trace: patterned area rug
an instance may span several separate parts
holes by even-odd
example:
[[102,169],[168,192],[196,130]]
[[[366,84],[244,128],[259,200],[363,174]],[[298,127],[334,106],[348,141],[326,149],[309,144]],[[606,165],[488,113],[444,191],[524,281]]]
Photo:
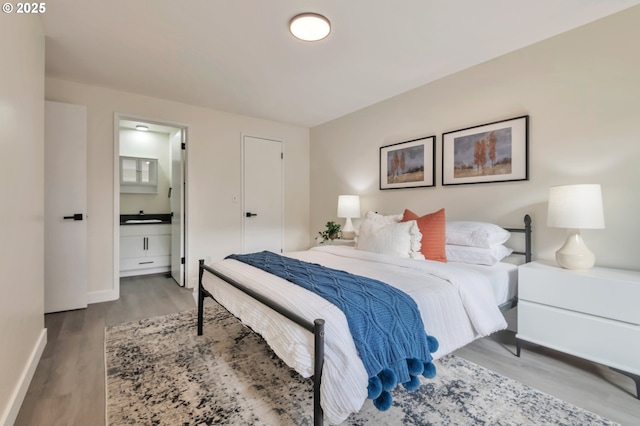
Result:
[[[217,424],[240,425],[312,425],[312,381],[301,377],[277,358],[262,338],[245,327],[225,310],[214,303],[207,303],[205,310],[204,336],[196,336],[196,311],[191,311],[108,327],[106,331],[107,416],[109,425],[143,424],[148,425],[186,425]],[[423,385],[416,392],[408,392],[400,387],[393,392],[393,406],[387,412],[380,412],[367,400],[361,411],[350,416],[343,424],[356,425],[610,425],[616,424],[573,405],[535,390],[456,356],[450,355],[436,361],[438,375],[432,380],[423,379]]]

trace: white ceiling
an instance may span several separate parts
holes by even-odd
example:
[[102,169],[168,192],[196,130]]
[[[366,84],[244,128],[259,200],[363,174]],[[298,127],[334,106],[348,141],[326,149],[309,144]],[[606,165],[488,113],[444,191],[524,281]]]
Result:
[[[220,110],[310,127],[326,122],[456,72],[640,3],[639,0],[309,0],[51,0],[41,17],[46,35],[46,72],[49,76],[132,92]],[[301,12],[318,12],[328,17],[333,25],[330,37],[317,43],[302,42],[289,35],[287,24],[290,18]]]
[[151,132],[170,134],[180,129],[160,124],[150,122],[146,120],[133,120],[125,119],[121,118],[119,122],[119,128],[122,129],[137,130],[136,127],[138,125],[144,125],[148,127],[148,131]]

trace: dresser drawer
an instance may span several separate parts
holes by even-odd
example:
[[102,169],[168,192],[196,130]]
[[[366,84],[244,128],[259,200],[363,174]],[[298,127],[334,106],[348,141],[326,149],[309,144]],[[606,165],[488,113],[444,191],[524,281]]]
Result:
[[170,266],[170,256],[154,256],[152,257],[148,257],[128,258],[120,260],[120,271],[125,271],[145,269],[153,268],[164,267]]
[[640,298],[640,273],[632,271],[621,271],[603,268],[594,268],[584,271],[570,271],[553,265],[540,262],[529,263],[519,268],[519,300],[533,302],[550,306],[639,325],[640,321],[640,310],[637,305]]
[[518,306],[518,332],[516,338],[535,343],[560,351],[636,374],[640,374],[640,326],[625,323],[542,305],[520,300]]

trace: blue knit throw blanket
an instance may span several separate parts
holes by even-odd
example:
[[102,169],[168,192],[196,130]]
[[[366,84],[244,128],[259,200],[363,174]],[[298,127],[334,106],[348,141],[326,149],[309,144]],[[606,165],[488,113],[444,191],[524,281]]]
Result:
[[314,292],[332,303],[344,312],[356,347],[369,377],[368,394],[378,409],[385,410],[391,406],[392,400],[390,392],[399,383],[409,390],[416,390],[420,386],[419,375],[431,378],[436,376],[431,354],[437,350],[438,343],[435,337],[427,335],[417,306],[414,300],[404,292],[380,281],[265,251],[242,255],[231,255],[227,257],[261,269]]

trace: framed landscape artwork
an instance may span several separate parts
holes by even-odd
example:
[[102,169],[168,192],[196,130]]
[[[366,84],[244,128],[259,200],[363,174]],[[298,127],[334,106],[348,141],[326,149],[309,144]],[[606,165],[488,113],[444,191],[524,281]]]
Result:
[[422,138],[386,146],[380,147],[380,189],[392,189],[422,187],[429,187],[435,185],[435,135]]
[[529,180],[528,163],[528,115],[515,118],[454,131],[443,133],[442,138],[442,185],[450,185]]

